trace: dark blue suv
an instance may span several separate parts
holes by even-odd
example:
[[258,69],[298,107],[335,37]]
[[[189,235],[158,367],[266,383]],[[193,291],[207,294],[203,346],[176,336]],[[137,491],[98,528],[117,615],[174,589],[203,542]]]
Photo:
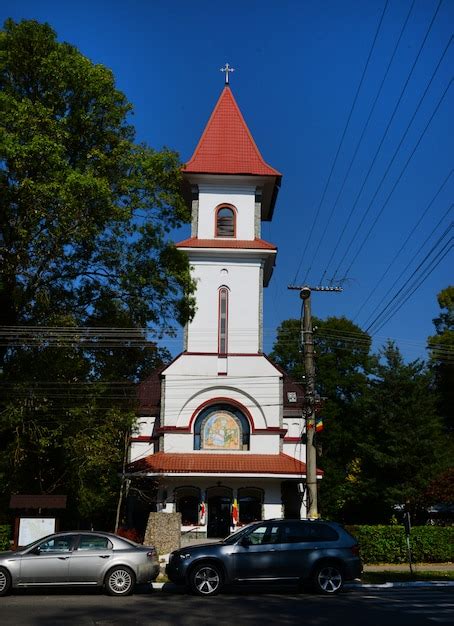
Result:
[[316,591],[326,594],[334,594],[342,588],[344,581],[359,578],[362,569],[357,542],[339,523],[318,520],[295,520],[278,519],[255,522],[241,529],[219,542],[185,547],[171,553],[166,571],[171,582],[188,585],[197,595],[208,596],[218,593],[225,584],[248,581],[253,582],[279,581],[284,582],[311,582]]

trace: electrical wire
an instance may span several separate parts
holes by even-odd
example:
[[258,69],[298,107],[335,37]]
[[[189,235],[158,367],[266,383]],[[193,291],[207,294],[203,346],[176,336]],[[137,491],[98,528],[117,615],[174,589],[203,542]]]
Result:
[[[441,96],[433,112],[408,158],[386,199],[362,241],[358,249],[352,259],[345,273],[347,278],[353,265],[363,249],[370,236],[388,203],[419,146],[431,123],[449,90],[454,79],[451,79]],[[366,212],[360,225],[361,226],[372,204],[370,204]],[[355,238],[359,229],[355,233]],[[385,179],[383,178],[381,182]],[[375,199],[375,194],[373,199]],[[354,241],[352,240],[350,244]]]
[[418,256],[424,247],[434,234],[445,218],[448,214],[452,211],[453,205],[451,204],[442,216],[438,222],[429,234],[425,239],[416,252],[403,269],[390,287],[373,310],[365,320],[364,325],[368,324],[369,320],[374,316],[376,311],[380,309],[381,311],[381,306],[389,293],[389,292],[393,290],[396,285],[405,273],[411,264]]
[[[348,217],[336,242],[334,249],[338,249],[358,203],[365,186],[368,180],[389,130],[394,119],[413,73],[427,40],[440,8],[443,0],[439,1],[419,48],[418,52],[407,76],[384,132],[374,155],[360,189],[350,210]],[[349,249],[348,245],[344,255],[339,263],[331,281],[333,283],[341,265]]]
[[[415,292],[422,286],[425,281],[433,272],[449,253],[453,246],[453,240],[452,237],[450,241],[444,246],[443,250],[438,253],[437,258],[432,261],[432,267],[427,268],[426,275],[418,279],[412,286],[412,290],[410,294],[399,304],[382,323],[378,326],[377,331],[381,330],[395,315]],[[440,258],[440,254],[446,249],[446,250]]]
[[[416,268],[403,285],[390,300],[386,306],[380,312],[369,325],[366,329],[368,333],[377,323],[381,317],[385,316],[387,310],[407,286],[410,280],[416,276],[416,282],[418,278],[417,274],[424,264],[436,250],[452,229],[453,224],[451,223],[439,238]],[[449,245],[451,240],[445,245]],[[440,255],[440,252],[436,253]]]
[[[316,247],[315,256],[321,247],[325,236],[333,215],[343,191],[352,167],[373,114],[377,103],[382,91],[385,82],[399,46],[402,37],[413,9],[416,0],[413,1],[402,26],[391,56],[371,107],[368,116],[361,133],[340,188],[340,189],[333,205],[323,232]],[[328,270],[336,251],[336,247],[334,247],[324,271],[318,283],[323,284]]]
[[[383,21],[389,2],[389,0],[386,0],[367,58],[353,101],[347,120],[342,133],[341,139],[338,146],[327,180],[325,184],[319,204],[307,237],[306,243],[303,247],[303,253],[299,264],[297,268],[293,282],[295,283],[305,257],[305,254],[312,236],[330,181],[335,168],[340,151],[360,92],[369,64]],[[307,277],[308,272],[306,272]]]
[[[367,304],[372,296],[376,293],[384,279],[394,264],[395,263],[420,224],[429,211],[436,199],[443,189],[454,171],[452,168],[448,175],[439,187],[437,191],[421,214],[419,218],[410,231],[405,240],[386,268],[384,272],[378,280],[361,306],[358,310],[353,318],[353,322],[358,318],[361,312]],[[452,204],[443,215],[439,223],[443,220],[452,209]]]

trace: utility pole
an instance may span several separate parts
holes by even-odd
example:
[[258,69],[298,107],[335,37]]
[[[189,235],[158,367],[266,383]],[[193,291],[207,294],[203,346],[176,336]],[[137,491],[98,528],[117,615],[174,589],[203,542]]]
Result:
[[336,292],[342,292],[342,287],[312,287],[306,286],[288,286],[289,289],[298,290],[303,301],[301,325],[301,343],[303,347],[306,389],[305,394],[305,408],[304,412],[306,429],[306,499],[307,503],[306,512],[307,519],[318,519],[317,485],[316,467],[315,426],[316,392],[316,373],[314,359],[314,351],[311,306],[311,291]]

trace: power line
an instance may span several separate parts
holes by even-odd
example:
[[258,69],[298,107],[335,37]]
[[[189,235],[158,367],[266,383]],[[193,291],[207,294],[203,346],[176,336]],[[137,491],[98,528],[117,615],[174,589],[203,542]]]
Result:
[[[369,301],[371,297],[377,290],[383,280],[390,270],[416,230],[432,206],[434,202],[450,178],[454,170],[452,169],[439,187],[435,194],[432,198],[429,203],[421,214],[419,218],[412,228],[401,246],[388,265],[385,271],[371,290],[368,296],[354,316],[353,320],[357,319],[363,309]],[[453,206],[450,206],[441,218],[440,223],[451,210]]]
[[[365,123],[344,177],[341,186],[330,213],[324,230],[318,243],[314,254],[316,255],[322,244],[333,215],[345,186],[347,180],[356,157],[374,111],[395,56],[416,0],[413,0],[404,22],[402,26],[391,56],[372,105],[369,114]],[[336,251],[336,247],[334,247],[323,274],[319,282],[323,283],[328,270]]]
[[[422,285],[425,281],[433,272],[449,253],[453,247],[452,243],[453,239],[452,239],[444,246],[443,250],[438,253],[437,258],[432,261],[432,267],[427,268],[426,275],[421,278],[413,283],[412,287],[415,287],[408,296],[400,303],[398,307],[393,310],[388,316],[379,326],[376,330],[381,330],[385,324],[387,324],[402,307],[407,301]],[[444,251],[444,253],[440,258],[440,254]]]
[[[454,79],[451,79],[441,96],[433,112],[412,151],[387,197],[376,217],[369,229],[356,253],[350,263],[344,275],[347,277],[354,263],[358,257],[371,234],[388,203],[391,197],[398,185],[410,162],[419,146],[424,136],[446,95]],[[376,196],[376,192],[373,198],[367,209],[359,226],[355,232],[355,234],[350,243],[349,247],[353,242],[369,211]],[[379,185],[380,187],[389,170],[389,165]],[[397,153],[397,151],[393,156],[391,164]],[[397,149],[398,151],[401,145],[400,143]],[[452,41],[452,36],[450,41]]]
[[[354,110],[369,64],[378,36],[383,20],[386,11],[390,0],[386,0],[366,61],[359,84],[356,91],[353,101],[336,153],[326,182],[322,194],[320,201],[309,232],[300,262],[296,271],[293,283],[296,283],[298,275],[304,260],[306,251],[312,236],[313,231],[317,222],[321,207],[323,203],[333,172],[335,168],[340,151]],[[306,272],[307,277],[308,272]]]
[[[407,87],[429,35],[443,0],[439,0],[438,4],[427,29],[424,37],[421,43],[417,54],[408,74],[392,113],[369,167],[360,189],[356,197],[346,222],[345,223],[334,247],[337,251],[352,217],[365,186],[368,180],[382,146],[396,114]],[[335,271],[331,282],[333,282],[336,275],[350,247],[348,245],[346,251]]]
[[[438,228],[442,222],[447,213],[452,209],[453,205],[451,205],[446,213],[442,217],[437,224],[432,230],[430,234],[426,238],[417,251],[413,258],[411,258],[407,264],[395,280],[388,292],[392,290],[396,285],[405,273],[411,264],[427,243]],[[383,312],[381,306],[387,295],[386,293],[381,300],[365,321],[366,325],[372,317],[379,308]],[[418,269],[425,261],[435,248],[438,244],[435,244],[423,260]],[[443,239],[444,235],[440,238]],[[410,280],[411,276],[407,281]],[[447,230],[449,230],[449,226]]]
[[[392,304],[405,288],[413,277],[415,277],[421,268],[449,233],[452,228],[452,222],[432,247],[423,259],[416,268],[403,285],[390,300],[384,309],[383,308],[380,312],[369,325],[366,329],[366,333],[370,331],[380,318],[386,316],[386,311]],[[449,241],[447,245],[449,245]]]
[[[390,289],[386,289],[388,290],[365,321],[365,325],[374,314],[377,309],[380,308],[390,290],[392,290],[416,257],[417,257],[423,248],[438,228],[448,214],[452,211],[453,205],[450,205],[438,222],[410,260],[394,282]],[[359,310],[355,317],[356,318],[367,303],[372,295],[377,289],[391,267],[406,244],[409,238],[421,220],[423,216],[422,216],[397,254],[388,266],[386,270],[370,293],[368,297]]]

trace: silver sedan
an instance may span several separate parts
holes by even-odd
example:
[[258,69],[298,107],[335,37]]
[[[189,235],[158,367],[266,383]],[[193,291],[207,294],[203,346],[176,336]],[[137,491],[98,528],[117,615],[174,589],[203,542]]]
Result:
[[15,551],[0,552],[0,596],[7,594],[11,588],[47,586],[92,586],[105,587],[108,594],[116,596],[132,594],[135,583],[147,583],[155,580],[159,573],[159,561],[154,547],[140,545],[121,537],[109,533],[99,532],[78,531],[57,533],[43,538]]

